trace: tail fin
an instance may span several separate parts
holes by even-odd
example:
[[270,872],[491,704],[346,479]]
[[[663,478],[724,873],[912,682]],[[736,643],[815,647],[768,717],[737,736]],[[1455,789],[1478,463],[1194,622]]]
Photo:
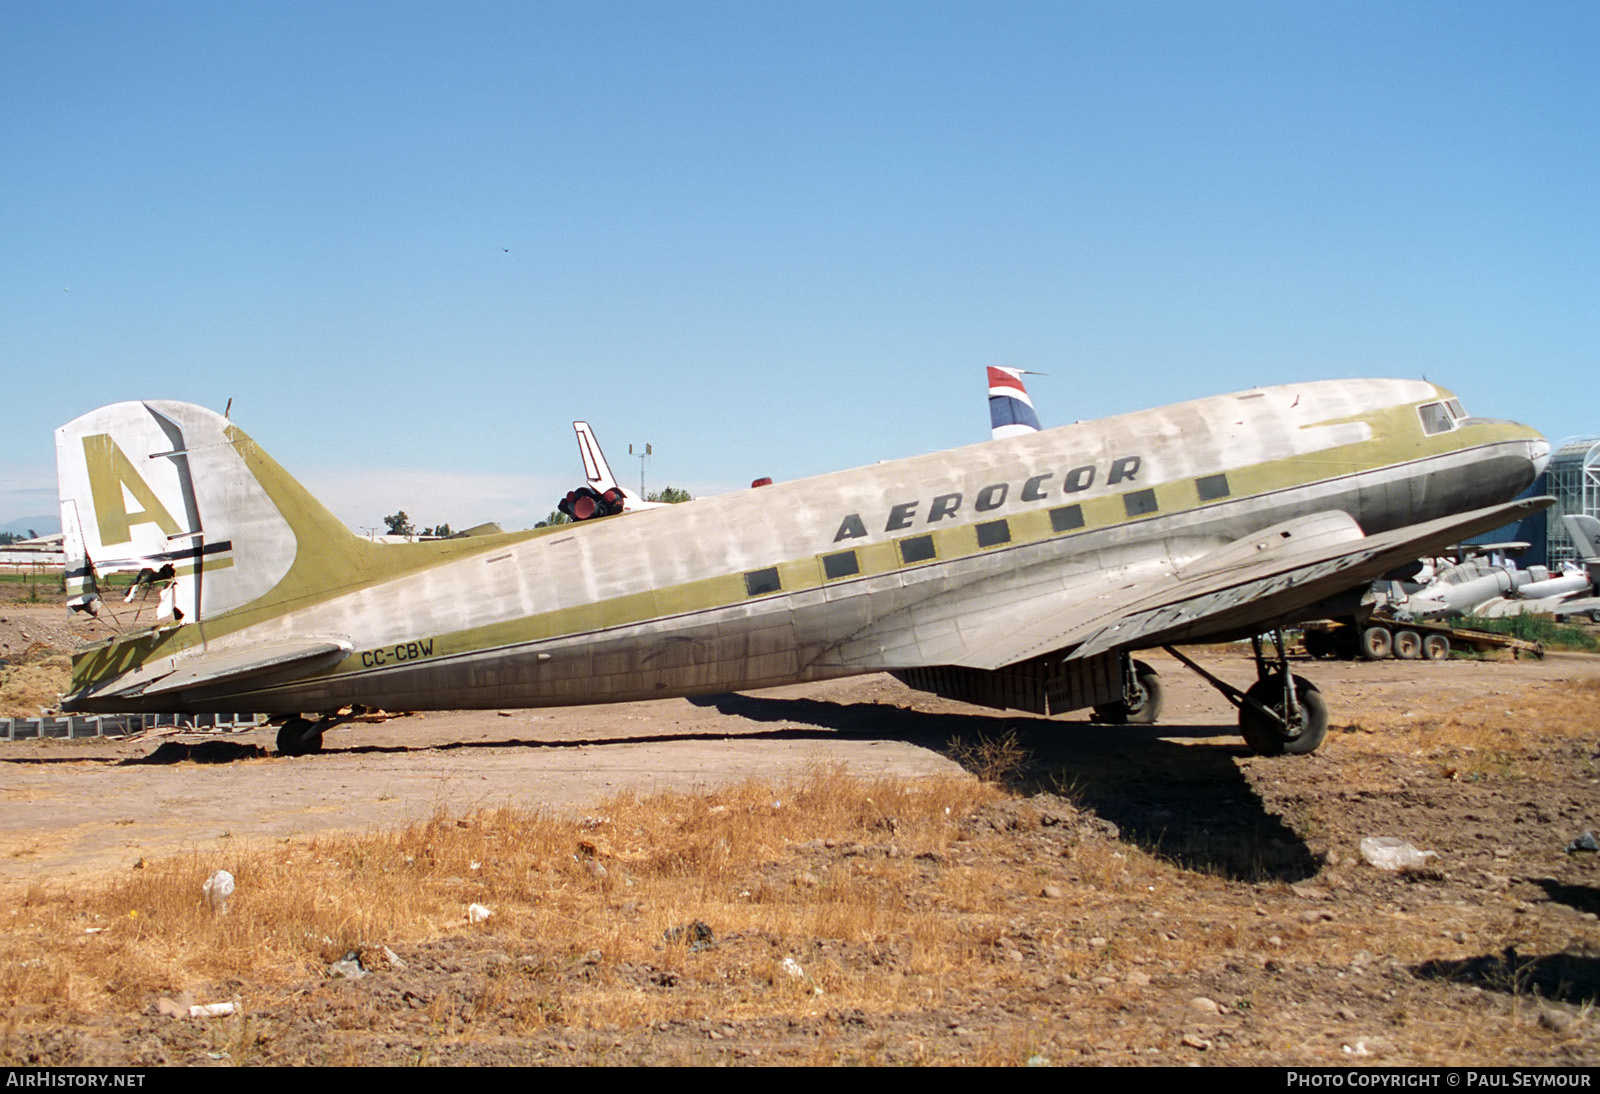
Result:
[[287,600],[358,577],[364,568],[358,539],[238,429],[212,411],[175,401],[115,403],[82,416],[56,430],[58,477],[72,606],[93,608],[98,592],[95,576],[125,571],[140,574],[139,584],[163,585],[157,618],[189,623],[211,618],[270,597]]
[[1566,524],[1568,532],[1579,551],[1580,559],[1586,563],[1600,561],[1600,520],[1590,516],[1573,514],[1567,514],[1562,517]]
[[989,388],[989,403],[993,440],[1039,431],[1040,427],[1032,402],[1021,379],[1027,371],[990,365],[987,369]]
[[616,496],[622,499],[622,511],[627,512],[660,507],[662,503],[647,501],[620,484],[613,474],[591,427],[587,422],[575,421],[573,426],[577,439],[587,484],[598,495],[606,498],[613,490]]

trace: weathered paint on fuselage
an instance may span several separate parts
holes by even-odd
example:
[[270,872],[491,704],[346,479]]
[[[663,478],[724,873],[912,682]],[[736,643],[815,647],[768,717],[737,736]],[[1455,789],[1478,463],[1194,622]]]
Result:
[[[1532,480],[1544,442],[1527,426],[1468,418],[1447,432],[1425,437],[1416,407],[1451,396],[1425,382],[1372,380],[1306,383],[1221,396],[619,517],[413,552],[403,572],[368,580],[357,567],[331,585],[303,595],[285,610],[241,610],[205,623],[211,653],[306,635],[346,639],[355,651],[334,668],[279,684],[263,679],[175,697],[106,699],[115,709],[248,709],[281,713],[330,711],[351,702],[407,710],[553,705],[714,693],[926,664],[926,645],[973,613],[1002,611],[1043,595],[1108,596],[1129,578],[1182,565],[1224,544],[1297,515],[1342,508],[1370,534],[1510,499]],[[196,626],[189,624],[143,638],[125,639],[80,658],[74,677],[199,649]]]

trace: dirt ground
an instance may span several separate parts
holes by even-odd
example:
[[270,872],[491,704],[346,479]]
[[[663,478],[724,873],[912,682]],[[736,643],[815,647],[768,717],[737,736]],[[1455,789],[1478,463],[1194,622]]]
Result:
[[[1253,758],[1235,735],[1233,708],[1193,674],[1159,653],[1167,710],[1158,728],[1113,728],[978,710],[913,692],[883,675],[699,702],[673,700],[606,707],[417,715],[335,729],[318,756],[287,759],[270,754],[272,731],[97,741],[0,742],[0,887],[13,903],[42,886],[87,885],[172,853],[219,860],[242,841],[303,840],[328,831],[383,829],[499,805],[581,816],[618,791],[706,792],[754,778],[778,785],[835,764],[862,778],[956,775],[985,764],[971,743],[1014,737],[1018,758],[1002,772],[1013,796],[962,818],[949,850],[921,854],[894,899],[914,902],[923,885],[980,862],[1000,887],[972,923],[996,973],[963,987],[930,977],[928,990],[879,1007],[841,1006],[832,994],[788,997],[761,1011],[731,1004],[738,967],[685,956],[671,970],[609,963],[600,950],[533,962],[528,939],[464,930],[395,949],[403,964],[354,982],[311,980],[288,991],[239,981],[172,987],[241,1000],[253,1024],[248,1052],[238,1034],[143,1009],[49,1023],[12,1013],[0,1050],[6,1063],[430,1062],[435,1063],[729,1063],[866,1062],[1594,1065],[1600,1062],[1600,854],[1566,848],[1600,825],[1600,657],[1555,654],[1541,661],[1297,665],[1327,696],[1335,729],[1313,757]],[[601,988],[683,998],[670,1019],[549,1022],[534,1032],[485,1012],[469,1023],[429,1001],[479,998],[513,974],[574,997]],[[907,854],[887,832],[878,842],[815,840],[750,868],[749,886],[789,886]],[[917,964],[904,938],[816,937],[799,960],[858,977]],[[0,660],[67,646],[82,635],[53,608],[0,604]],[[1418,868],[1391,874],[1362,860],[1361,839],[1382,835],[1437,853]],[[1254,677],[1248,660],[1227,650],[1202,652],[1202,664],[1242,687]],[[622,926],[638,911],[620,899],[608,907]],[[346,1019],[361,994],[361,1029]]]

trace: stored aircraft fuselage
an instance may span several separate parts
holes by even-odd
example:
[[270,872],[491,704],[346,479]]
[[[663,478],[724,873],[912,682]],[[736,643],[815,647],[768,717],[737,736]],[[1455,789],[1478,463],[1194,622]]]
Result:
[[[612,518],[523,532],[401,545],[375,545],[352,535],[242,432],[212,412],[177,402],[122,403],[90,413],[57,431],[65,522],[81,546],[73,591],[84,593],[111,562],[172,566],[167,617],[78,655],[67,705],[77,710],[327,712],[353,704],[407,710],[559,705],[719,693],[871,672],[950,666],[982,674],[1042,656],[1070,662],[1081,648],[1114,652],[1281,626],[1333,591],[1326,569],[1285,567],[1280,581],[1252,559],[1251,537],[1283,526],[1308,543],[1404,538],[1404,530],[1509,502],[1535,478],[1549,447],[1530,427],[1464,414],[1450,392],[1420,380],[1350,380],[1301,383],[1224,395]],[[1120,611],[1142,603],[1173,618],[1145,619],[1119,644]],[[1363,556],[1340,589],[1365,584],[1380,560]],[[1223,604],[1229,568],[1259,583]]]

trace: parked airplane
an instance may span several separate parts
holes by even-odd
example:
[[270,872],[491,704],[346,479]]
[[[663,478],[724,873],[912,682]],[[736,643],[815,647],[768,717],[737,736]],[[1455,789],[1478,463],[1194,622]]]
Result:
[[[207,409],[168,401],[118,403],[84,415],[56,431],[69,589],[78,607],[97,607],[96,574],[112,567],[151,569],[165,606],[158,621],[77,654],[65,709],[92,711],[256,710],[282,716],[280,752],[311,752],[351,705],[404,710],[555,705],[711,694],[888,670],[913,687],[984,705],[1050,714],[1093,706],[1115,721],[1151,720],[1159,704],[1159,681],[1130,652],[1171,644],[1251,636],[1329,612],[1319,605],[1405,563],[1544,507],[1550,499],[1510,501],[1543,468],[1550,446],[1528,426],[1466,416],[1449,393],[1425,381],[1355,380],[1295,384],[1225,395],[652,510],[623,519],[413,544],[379,545],[354,536],[235,425]],[[1208,676],[1240,708],[1240,732],[1258,753],[1311,752],[1327,732],[1327,709],[1313,684],[1288,672],[1279,635],[1275,656],[1257,644],[1257,681],[1246,693]]]
[[1500,553],[1489,548],[1524,547],[1528,544],[1463,545],[1473,552],[1459,561],[1431,560],[1410,580],[1376,583],[1373,596],[1377,605],[1410,618],[1425,619],[1464,615],[1501,618],[1525,614],[1551,614],[1558,617],[1583,616],[1600,623],[1600,597],[1592,596],[1600,576],[1600,521],[1588,516],[1568,514],[1563,517],[1573,541],[1581,551],[1582,566],[1570,566],[1553,572],[1544,566],[1517,567],[1514,563],[1495,561]]

